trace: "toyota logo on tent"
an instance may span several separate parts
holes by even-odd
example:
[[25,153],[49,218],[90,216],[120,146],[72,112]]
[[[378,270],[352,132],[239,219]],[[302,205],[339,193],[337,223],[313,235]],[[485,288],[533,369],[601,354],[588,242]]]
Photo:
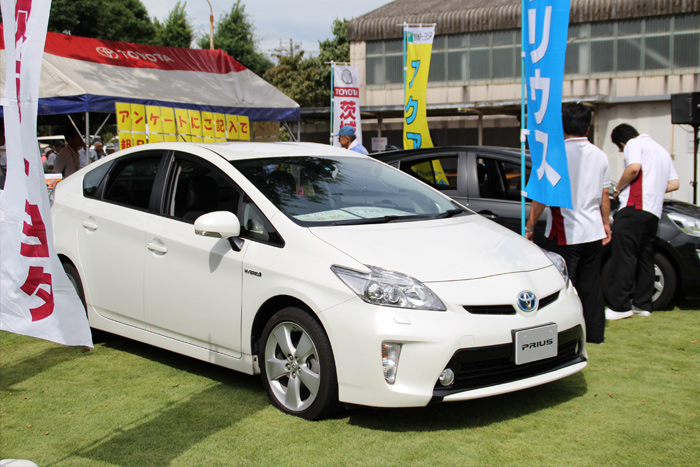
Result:
[[530,291],[523,291],[518,295],[517,302],[518,306],[522,311],[527,312],[531,312],[537,310],[538,301],[534,293]]
[[105,47],[100,47],[96,48],[96,50],[99,54],[108,58],[114,59],[118,59],[119,57],[118,53],[114,52],[112,49]]

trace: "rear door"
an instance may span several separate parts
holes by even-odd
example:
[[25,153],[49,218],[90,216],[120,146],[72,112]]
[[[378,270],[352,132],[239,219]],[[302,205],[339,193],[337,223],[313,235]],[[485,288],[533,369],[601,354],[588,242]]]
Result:
[[145,248],[145,232],[149,219],[152,215],[149,211],[155,184],[161,165],[163,151],[150,151],[133,157],[127,156],[118,160],[111,166],[99,194],[94,197],[87,196],[81,214],[77,235],[78,248],[86,289],[86,301],[93,306],[97,313],[113,320],[140,328],[144,328],[143,292],[144,288],[143,273]]
[[[482,215],[518,233],[521,231],[521,170],[520,161],[514,157],[507,154],[498,154],[497,152],[481,151],[477,150],[469,152],[467,160],[467,185],[469,204],[470,208]],[[526,167],[526,181],[529,176],[530,167]],[[526,203],[526,216],[529,212],[530,203]]]
[[466,187],[463,182],[464,178],[464,151],[449,152],[424,153],[408,158],[402,159],[399,166],[400,170],[426,183],[450,197],[458,201],[466,204],[467,200],[466,193]]

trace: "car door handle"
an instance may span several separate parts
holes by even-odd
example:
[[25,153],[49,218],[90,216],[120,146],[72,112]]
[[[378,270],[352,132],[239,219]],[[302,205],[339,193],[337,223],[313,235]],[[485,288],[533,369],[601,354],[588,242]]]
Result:
[[492,220],[496,220],[500,217],[498,215],[490,211],[480,211],[479,214],[488,219]]
[[160,243],[149,242],[148,244],[147,242],[147,248],[151,251],[156,252],[154,253],[166,254],[168,250],[166,246]]
[[90,231],[96,231],[98,228],[98,226],[94,220],[95,219],[90,218],[88,219],[83,221],[82,224],[84,228]]

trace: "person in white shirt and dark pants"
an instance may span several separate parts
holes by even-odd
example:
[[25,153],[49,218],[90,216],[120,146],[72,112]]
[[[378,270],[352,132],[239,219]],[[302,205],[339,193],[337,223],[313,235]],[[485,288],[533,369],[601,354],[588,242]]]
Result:
[[659,219],[662,214],[664,194],[679,189],[678,176],[669,153],[648,135],[640,135],[635,128],[627,124],[622,124],[614,128],[611,135],[612,141],[625,156],[625,169],[615,187],[614,196],[619,197],[620,207],[614,218],[612,243],[610,295],[609,300],[610,308],[606,309],[606,319],[613,320],[626,318],[636,314],[643,316],[651,316],[654,287],[654,270],[652,242],[656,236]]

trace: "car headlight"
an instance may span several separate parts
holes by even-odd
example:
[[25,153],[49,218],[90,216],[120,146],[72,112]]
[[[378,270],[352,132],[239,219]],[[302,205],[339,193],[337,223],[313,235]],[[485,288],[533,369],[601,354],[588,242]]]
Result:
[[332,271],[363,300],[368,303],[383,306],[424,310],[443,311],[447,309],[436,294],[418,280],[404,274],[367,265],[371,272],[365,273],[338,266],[331,266]]
[[700,219],[676,213],[668,213],[667,215],[679,229],[688,235],[700,237]]
[[566,284],[568,284],[569,277],[568,276],[568,270],[566,264],[566,262],[563,257],[556,253],[542,249],[544,253],[550,260],[558,270],[564,279]]

